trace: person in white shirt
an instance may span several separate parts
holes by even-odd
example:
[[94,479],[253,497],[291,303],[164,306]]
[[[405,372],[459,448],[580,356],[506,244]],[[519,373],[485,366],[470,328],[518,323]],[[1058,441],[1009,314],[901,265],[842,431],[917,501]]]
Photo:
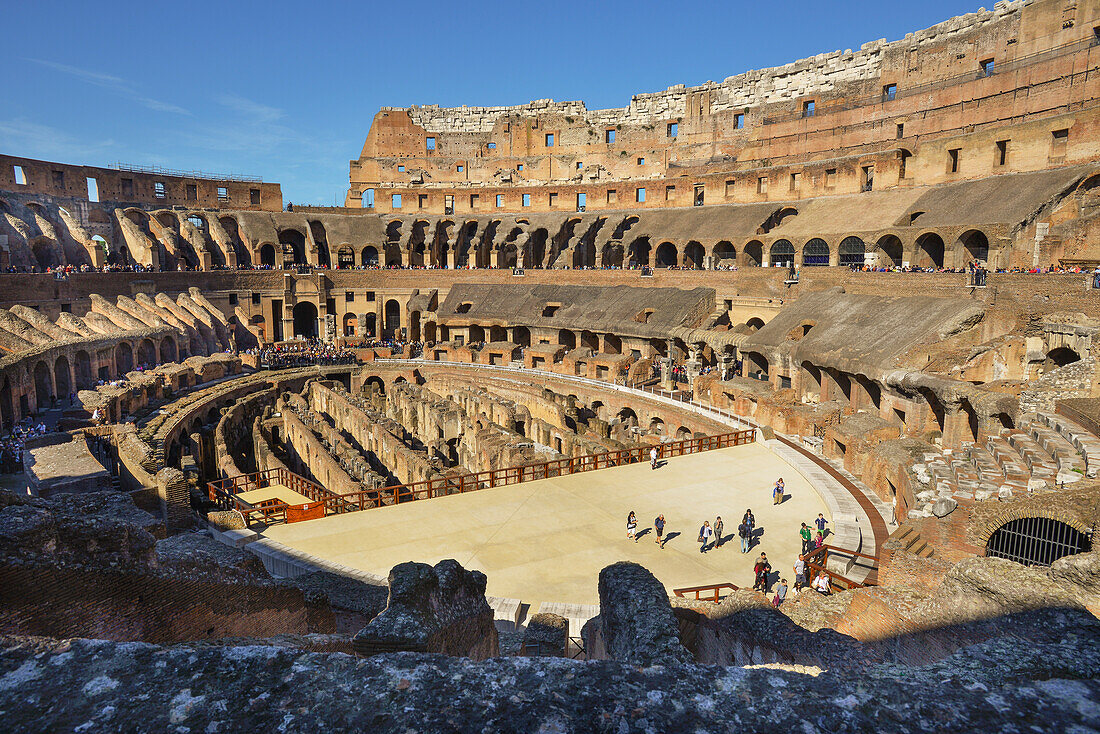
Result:
[[658,452],[657,447],[652,447],[650,453],[651,469],[657,469]]
[[819,574],[813,583],[813,588],[820,593],[825,594],[830,594],[830,585],[828,579],[824,573],[819,573]]

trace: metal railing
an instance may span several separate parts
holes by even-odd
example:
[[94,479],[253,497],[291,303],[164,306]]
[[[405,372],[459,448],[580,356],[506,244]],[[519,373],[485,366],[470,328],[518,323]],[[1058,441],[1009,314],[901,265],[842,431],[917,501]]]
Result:
[[264,178],[257,176],[251,176],[239,174],[221,174],[190,170],[170,169],[157,166],[138,165],[118,162],[108,165],[109,169],[127,172],[162,175],[178,177],[212,180],[221,180],[228,181],[262,183]]
[[[719,602],[721,597],[720,592],[724,589],[731,591],[738,591],[740,587],[727,583],[717,583],[715,584],[674,589],[673,592],[675,596],[682,598],[686,598],[688,594],[694,594],[694,599],[697,600]],[[713,596],[701,596],[705,593]]]
[[[640,446],[634,448],[459,475],[448,475],[406,484],[394,485],[344,494],[336,494],[284,468],[280,468],[209,482],[207,486],[210,501],[230,509],[237,509],[248,518],[255,514],[265,521],[293,521],[292,514],[297,507],[273,500],[255,506],[237,498],[239,493],[280,483],[316,502],[323,503],[326,514],[338,514],[514,484],[541,479],[546,479],[647,461],[652,446]],[[706,436],[656,445],[659,459],[754,443],[755,430],[744,430],[711,436]]]
[[816,574],[824,574],[829,581],[831,590],[834,586],[840,590],[844,590],[874,586],[874,583],[856,581],[826,568],[830,555],[836,555],[847,558],[861,558],[871,561],[872,565],[877,563],[876,557],[825,544],[803,556],[807,569],[817,573],[807,573],[808,581],[813,580],[809,577],[816,578]]

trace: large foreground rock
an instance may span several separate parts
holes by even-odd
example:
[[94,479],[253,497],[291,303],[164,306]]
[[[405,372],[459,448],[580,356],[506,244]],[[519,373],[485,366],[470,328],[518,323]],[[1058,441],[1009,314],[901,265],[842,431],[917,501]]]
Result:
[[483,662],[407,653],[360,658],[275,647],[156,646],[147,644],[0,638],[0,714],[6,732],[75,731],[226,732],[230,731],[513,732],[832,732],[1093,731],[1100,727],[1100,642],[1095,634],[1080,634],[1054,644],[1025,645],[1000,642],[972,646],[939,663],[925,667],[877,666],[865,672],[832,673],[791,669],[679,665],[648,667],[610,661],[579,663],[559,658],[498,658]]
[[353,643],[358,654],[367,655],[398,651],[434,652],[483,660],[498,653],[498,641],[492,610],[485,599],[486,577],[482,572],[465,570],[456,560],[446,559],[432,567],[426,564],[409,562],[394,566],[389,575],[389,594],[386,608],[355,636]]
[[599,578],[600,615],[586,625],[584,634],[589,657],[602,658],[647,665],[684,663],[691,660],[690,654],[680,641],[677,623],[665,588],[647,569],[633,562],[618,562],[602,569]]

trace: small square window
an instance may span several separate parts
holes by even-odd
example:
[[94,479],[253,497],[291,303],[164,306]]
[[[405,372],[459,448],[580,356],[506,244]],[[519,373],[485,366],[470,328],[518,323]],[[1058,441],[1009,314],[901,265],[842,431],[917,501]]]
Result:
[[426,151],[434,151],[436,148],[436,137],[426,137]]
[[345,296],[345,301],[348,302],[354,302],[354,292],[352,291],[346,291]]
[[17,185],[27,185],[27,180],[23,167],[18,165],[14,165],[14,171],[15,181]]
[[743,129],[745,120],[745,113],[737,113],[734,117],[734,125],[735,129]]
[[251,292],[251,301],[252,305],[261,305],[261,294],[257,292]]
[[617,190],[609,189],[607,192],[606,199],[608,204],[612,204],[617,203]]
[[991,58],[980,61],[981,76],[988,77],[994,73],[994,59]]
[[645,158],[643,157],[638,157],[637,160],[637,165],[642,166],[646,165],[645,164]]
[[495,206],[498,208],[502,208],[504,204],[504,196],[501,194],[497,194],[495,197]]
[[616,142],[616,130],[612,129],[606,129],[605,132],[605,143],[612,144]]
[[803,103],[802,112],[802,117],[805,118],[813,117],[815,113],[816,107],[815,101],[811,100]]
[[374,302],[375,300],[375,293],[373,292],[367,292],[365,295],[365,300],[368,302]]
[[667,128],[667,137],[672,138],[676,138],[678,134],[678,123],[672,122],[674,123],[668,123]]
[[469,199],[470,203],[470,208],[475,210],[478,206],[479,202],[479,194],[471,194]]
[[892,101],[896,98],[897,88],[897,84],[888,84],[883,87],[883,101]]
[[400,172],[405,172],[405,166],[403,165],[398,165],[397,169],[399,173]]
[[60,311],[63,313],[71,313],[71,303],[62,303],[60,306]]
[[238,294],[234,293],[228,293],[229,306],[234,306],[238,305]]
[[497,148],[497,144],[495,142],[491,142],[487,144],[487,149],[490,150],[494,150]]
[[465,171],[465,169],[464,165],[460,164],[458,165],[457,166],[457,172],[461,173]]
[[229,192],[227,187],[217,187],[217,198],[220,203],[224,203],[229,201]]
[[636,188],[636,203],[644,203],[646,200],[646,188]]
[[166,183],[159,181],[154,182],[154,194],[155,198],[160,199],[165,199],[167,194],[166,193]]
[[553,133],[547,133],[545,136],[545,147],[554,147],[555,141],[555,137]]
[[580,161],[576,161],[576,169],[581,171],[584,167],[584,163]]
[[522,207],[529,207],[531,200],[531,195],[526,193],[522,195]]
[[524,169],[524,163],[523,165],[522,163],[517,165],[517,171],[522,172]]
[[402,198],[401,194],[393,194],[391,197],[391,204],[392,208],[397,209],[402,208]]
[[558,198],[558,194],[552,191],[549,195],[549,205],[552,209],[555,205],[556,206]]

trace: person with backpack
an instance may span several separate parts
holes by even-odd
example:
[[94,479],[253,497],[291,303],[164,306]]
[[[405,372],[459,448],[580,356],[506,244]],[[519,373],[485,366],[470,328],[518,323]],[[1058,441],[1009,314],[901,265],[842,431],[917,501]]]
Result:
[[662,550],[664,546],[663,537],[666,522],[662,513],[655,518],[654,524],[656,536],[656,542]]
[[704,521],[704,525],[700,527],[699,541],[701,545],[700,553],[705,553],[713,535],[713,532],[711,527],[709,521]]
[[768,588],[768,576],[771,571],[771,566],[767,559],[766,554],[762,552],[756,562],[754,566],[755,579],[753,589],[763,591],[766,595]]
[[748,509],[743,517],[742,524],[739,528],[739,532],[742,542],[742,553],[748,553],[752,544],[752,537],[755,524],[755,519],[750,509]]

